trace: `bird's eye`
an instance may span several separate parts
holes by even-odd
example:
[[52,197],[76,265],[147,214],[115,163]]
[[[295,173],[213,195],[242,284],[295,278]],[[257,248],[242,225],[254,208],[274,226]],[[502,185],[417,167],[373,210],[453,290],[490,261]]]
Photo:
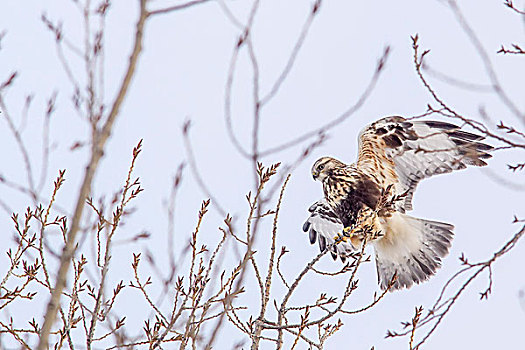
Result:
[[324,169],[324,164],[322,164],[318,166],[318,170],[320,171]]

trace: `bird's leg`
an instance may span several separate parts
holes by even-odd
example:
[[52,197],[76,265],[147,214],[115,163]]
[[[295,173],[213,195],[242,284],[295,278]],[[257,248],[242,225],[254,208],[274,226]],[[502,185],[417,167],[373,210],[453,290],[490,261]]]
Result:
[[344,236],[349,237],[353,235],[353,233],[355,230],[354,226],[343,227],[343,232],[342,232]]
[[341,241],[346,242],[349,240],[354,247],[358,247],[365,238],[370,241],[380,238],[385,234],[378,228],[377,217],[377,212],[367,208],[360,211],[355,224],[343,228],[342,232],[334,238],[337,243]]
[[348,226],[343,228],[342,232],[338,233],[334,238],[336,241],[337,242],[341,241],[345,242],[350,238],[352,238],[355,234],[355,225],[351,225],[353,226]]
[[353,226],[344,227],[341,233],[338,233],[334,238],[336,242],[346,242],[350,241],[351,245],[357,248],[360,246],[365,237],[365,234],[361,227],[355,225],[351,225]]
[[355,225],[351,226],[350,226],[343,228],[342,232],[337,234],[334,238],[335,242],[337,243],[350,241],[351,245],[356,248],[360,246],[364,238],[361,234],[357,232],[357,228]]

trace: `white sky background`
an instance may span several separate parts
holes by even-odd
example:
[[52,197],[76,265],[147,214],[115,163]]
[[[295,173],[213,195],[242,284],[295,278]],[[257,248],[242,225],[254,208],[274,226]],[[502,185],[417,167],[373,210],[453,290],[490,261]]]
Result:
[[[357,154],[357,134],[364,125],[383,116],[395,114],[409,116],[425,113],[427,104],[433,102],[414,72],[410,36],[419,33],[421,49],[431,49],[426,62],[437,70],[464,81],[487,85],[489,81],[479,56],[444,2],[428,0],[386,2],[324,1],[291,72],[275,99],[263,109],[260,133],[261,149],[266,149],[326,123],[353,105],[367,85],[386,44],[393,48],[385,70],[365,105],[338,127],[328,132],[329,138],[293,172],[282,206],[277,247],[286,246],[290,251],[283,260],[283,273],[291,279],[317,252],[317,246],[311,246],[301,228],[308,207],[322,195],[320,184],[312,181],[309,167],[321,155],[331,155],[350,163]],[[192,120],[191,138],[198,167],[207,185],[223,207],[238,217],[237,228],[242,230],[248,210],[244,196],[254,185],[249,162],[238,154],[227,136],[224,118],[224,91],[231,54],[240,34],[215,1],[188,10],[153,18],[146,26],[144,52],[94,183],[94,197],[110,197],[124,182],[133,147],[142,138],[144,145],[135,170],[145,190],[134,203],[136,212],[127,219],[117,238],[123,240],[144,230],[152,233],[149,241],[117,246],[113,256],[110,281],[131,280],[132,252],[152,251],[160,265],[167,262],[166,240],[167,220],[165,204],[176,169],[187,158],[180,129],[186,119]],[[411,319],[415,306],[431,306],[445,281],[460,268],[458,257],[463,251],[471,262],[489,259],[519,228],[511,223],[514,214],[523,217],[523,174],[508,172],[506,163],[524,162],[518,153],[497,152],[490,162],[489,170],[519,185],[509,189],[494,182],[485,170],[472,169],[424,181],[415,193],[413,216],[453,223],[456,227],[452,249],[438,273],[430,281],[407,290],[388,294],[380,304],[360,316],[340,316],[346,326],[328,341],[327,348],[384,349],[407,349],[408,339],[383,339],[387,329],[400,330],[399,322]],[[18,123],[26,94],[35,94],[24,135],[39,179],[42,117],[47,98],[57,89],[57,108],[51,123],[52,152],[44,195],[50,192],[58,169],[67,169],[66,182],[57,202],[72,213],[88,150],[69,151],[73,142],[88,140],[89,126],[71,108],[72,89],[58,61],[53,38],[39,19],[43,11],[54,21],[63,21],[65,34],[81,45],[82,21],[72,2],[64,0],[46,4],[5,0],[0,5],[0,31],[6,31],[0,52],[0,81],[6,79],[14,69],[21,73],[5,98],[12,116]],[[523,268],[525,248],[522,241],[512,252],[494,264],[494,290],[488,301],[479,301],[479,293],[487,287],[486,275],[473,282],[427,344],[427,349],[458,348],[477,349],[516,348],[523,344],[524,310],[520,307],[518,292],[525,287]],[[495,55],[501,44],[523,41],[523,20],[498,1],[462,1],[459,5],[488,52],[507,94],[523,109],[523,57]],[[254,23],[253,41],[260,68],[261,92],[265,94],[281,72],[311,8],[310,1],[262,1]],[[130,0],[114,2],[107,21],[105,74],[107,102],[111,102],[125,68],[133,37],[138,4]],[[468,91],[428,77],[442,98],[460,113],[479,120],[479,108],[483,106],[496,124],[500,119],[518,127],[522,126],[493,94]],[[243,145],[251,147],[251,100],[252,72],[246,50],[242,49],[232,96],[234,129]],[[176,244],[179,249],[188,242],[204,194],[186,166],[176,208]],[[5,122],[0,125],[0,175],[26,185],[24,163]],[[323,292],[340,297],[347,279],[343,277],[326,279],[312,274],[290,303],[312,302]],[[374,264],[366,264],[359,269],[360,288],[350,298],[348,310],[367,304],[378,289]],[[138,330],[149,311],[136,291],[127,290],[117,306],[120,313],[126,312],[128,325]],[[22,212],[30,201],[12,189],[0,184],[0,198],[16,212]],[[221,216],[212,209],[202,229],[203,241],[214,242],[220,237]],[[12,246],[12,224],[8,212],[0,210],[1,252]],[[294,161],[308,142],[290,150],[264,158],[265,164]],[[264,270],[271,231],[262,230],[256,244],[258,259]],[[215,348],[228,348],[245,338],[233,328],[226,328]],[[225,2],[237,18],[245,22],[251,2],[235,0]],[[255,282],[249,279],[250,287],[243,299],[257,314],[259,305]],[[40,311],[21,303],[12,314],[42,316],[45,302]],[[341,265],[326,255],[320,265],[323,269],[335,271]],[[231,266],[238,258],[230,244],[224,266]],[[72,55],[68,56],[75,70],[83,75],[83,65]],[[7,265],[7,256],[0,254],[0,276]],[[283,293],[276,279],[274,293]],[[2,343],[9,344],[7,337],[2,336]]]

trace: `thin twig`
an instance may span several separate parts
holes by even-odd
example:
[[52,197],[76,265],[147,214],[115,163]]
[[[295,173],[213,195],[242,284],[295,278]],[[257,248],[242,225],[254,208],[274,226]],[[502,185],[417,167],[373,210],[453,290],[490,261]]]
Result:
[[140,0],[140,12],[138,21],[136,27],[135,40],[133,49],[129,59],[129,63],[124,77],[110,111],[101,131],[93,141],[91,158],[86,169],[78,197],[70,229],[67,236],[67,240],[60,258],[60,263],[54,288],[45,313],[45,319],[43,324],[37,349],[40,350],[46,350],[48,346],[48,339],[51,328],[54,323],[61,295],[66,283],[67,274],[75,251],[76,243],[76,236],[78,232],[86,199],[91,191],[91,185],[100,161],[103,155],[103,151],[110,135],[115,121],[119,114],[120,108],[128,91],[137,66],[138,59],[142,50],[142,43],[144,31],[144,27],[147,19],[146,0]]

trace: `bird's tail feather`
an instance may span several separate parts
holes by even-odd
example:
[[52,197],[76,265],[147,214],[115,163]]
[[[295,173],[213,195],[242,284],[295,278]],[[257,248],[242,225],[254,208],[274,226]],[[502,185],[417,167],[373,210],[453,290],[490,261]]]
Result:
[[394,275],[397,277],[390,288],[393,290],[411,287],[415,283],[419,283],[426,280],[435,273],[441,265],[441,259],[448,254],[453,236],[453,225],[439,222],[416,218],[400,213],[396,213],[391,217],[385,220],[384,229],[384,237],[374,242],[378,279],[382,290],[387,289]]

